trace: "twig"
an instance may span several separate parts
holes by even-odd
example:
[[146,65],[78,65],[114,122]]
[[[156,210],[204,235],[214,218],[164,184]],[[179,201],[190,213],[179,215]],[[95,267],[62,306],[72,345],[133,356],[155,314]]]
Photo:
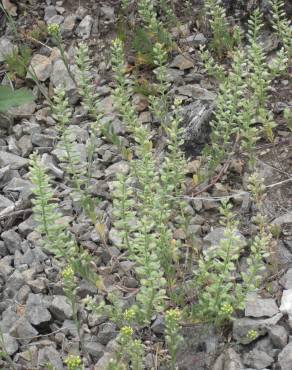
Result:
[[31,36],[25,35],[24,36],[24,37],[34,42],[43,46],[47,48],[51,51],[53,50],[53,49],[44,43],[38,40]]
[[19,340],[30,340],[48,336],[53,335],[59,332],[67,329],[66,327],[62,327],[50,333],[46,334],[40,334],[35,336],[27,337],[13,337],[14,339]]
[[195,197],[200,194],[206,191],[210,188],[214,186],[220,179],[228,169],[231,163],[231,158],[229,158],[225,163],[221,169],[218,175],[217,175],[212,179],[211,183],[210,183],[204,187],[200,190],[195,193],[192,194],[192,197]]
[[[190,196],[184,195],[176,197],[174,196],[169,196],[167,197],[174,198],[180,198],[190,200],[195,200],[193,199],[200,200],[209,200],[220,201],[226,199],[236,198],[244,195],[251,194],[251,193],[247,191],[243,191],[241,192],[224,196],[212,197],[197,197],[196,195]],[[292,178],[290,178],[279,182],[264,186],[267,188],[273,188],[277,186],[279,186],[292,181]]]

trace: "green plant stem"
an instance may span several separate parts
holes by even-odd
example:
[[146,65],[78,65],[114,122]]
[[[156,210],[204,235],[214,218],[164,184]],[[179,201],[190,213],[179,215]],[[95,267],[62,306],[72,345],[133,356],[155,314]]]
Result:
[[67,57],[66,56],[65,50],[62,44],[62,40],[59,38],[62,36],[59,36],[56,41],[57,41],[57,46],[60,51],[61,55],[61,58],[64,64],[68,74],[72,80],[76,87],[78,87],[78,85],[75,77],[71,71],[69,67],[69,62]]

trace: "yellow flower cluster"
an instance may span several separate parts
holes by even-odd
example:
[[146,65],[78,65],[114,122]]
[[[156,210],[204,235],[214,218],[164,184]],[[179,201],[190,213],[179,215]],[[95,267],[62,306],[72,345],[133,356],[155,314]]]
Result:
[[175,308],[177,309],[171,309],[166,312],[166,319],[173,321],[176,320],[174,321],[179,321],[181,317],[181,313],[179,309]]
[[68,367],[68,370],[79,370],[82,363],[80,356],[78,356],[70,355],[65,361]]
[[258,336],[258,332],[255,330],[249,330],[247,334],[247,337],[253,340],[255,340]]
[[131,321],[135,318],[136,314],[135,309],[131,308],[129,309],[127,309],[124,313],[124,319],[127,321]]
[[127,337],[131,337],[133,334],[133,329],[129,326],[125,326],[121,328],[120,332],[122,336]]
[[74,277],[74,272],[71,266],[67,266],[63,272],[62,273],[63,278],[66,279],[73,279]]
[[221,311],[226,314],[229,315],[231,315],[232,314],[234,310],[231,304],[223,304],[221,307]]
[[60,26],[58,24],[52,23],[53,24],[49,24],[47,29],[48,29],[49,36],[50,35],[54,37],[57,37],[60,33]]

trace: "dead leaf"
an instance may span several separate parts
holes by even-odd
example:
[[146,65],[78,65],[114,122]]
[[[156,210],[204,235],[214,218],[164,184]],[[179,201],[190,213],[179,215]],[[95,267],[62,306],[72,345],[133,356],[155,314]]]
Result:
[[17,15],[17,6],[14,4],[9,1],[11,0],[2,0],[2,3],[4,8],[7,12],[10,15],[14,17],[18,16]]
[[106,286],[105,288],[104,282],[102,277],[98,277],[98,279],[96,281],[96,286],[100,291],[104,291],[105,292],[106,290]]
[[25,306],[21,305],[18,305],[16,310],[18,315],[20,316],[24,316],[25,312]]
[[198,175],[194,174],[193,173],[192,180],[192,186],[196,187],[198,185],[199,181]]
[[104,245],[105,243],[106,245],[107,239],[107,230],[108,232],[106,225],[103,223],[97,223],[95,226],[95,228],[100,238]]

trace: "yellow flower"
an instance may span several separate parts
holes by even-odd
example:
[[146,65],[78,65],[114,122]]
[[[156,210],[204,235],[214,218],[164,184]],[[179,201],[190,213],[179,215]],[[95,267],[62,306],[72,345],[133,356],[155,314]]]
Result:
[[57,24],[53,23],[48,25],[48,31],[49,35],[54,36],[52,37],[57,37],[60,33],[60,26]]
[[129,337],[133,335],[133,330],[132,328],[128,326],[123,326],[125,327],[122,327],[120,331],[121,335]]
[[182,99],[176,98],[174,100],[174,106],[177,107],[181,105],[182,103]]
[[226,314],[229,315],[231,315],[233,312],[234,311],[233,308],[231,304],[226,304],[228,303],[224,304],[221,307],[221,311]]
[[253,340],[255,340],[258,336],[258,332],[255,330],[249,330],[247,334],[247,337]]
[[175,308],[177,309],[170,309],[170,310],[166,312],[166,319],[171,320],[179,321],[181,317],[181,313],[179,309]]
[[130,321],[134,319],[136,315],[136,313],[134,309],[132,308],[128,309],[124,312],[124,318],[126,321]]
[[82,362],[80,356],[78,356],[70,355],[65,361],[68,367],[68,370],[78,370],[82,364]]
[[74,272],[71,266],[67,266],[63,272],[62,275],[64,279],[73,279],[74,277]]

